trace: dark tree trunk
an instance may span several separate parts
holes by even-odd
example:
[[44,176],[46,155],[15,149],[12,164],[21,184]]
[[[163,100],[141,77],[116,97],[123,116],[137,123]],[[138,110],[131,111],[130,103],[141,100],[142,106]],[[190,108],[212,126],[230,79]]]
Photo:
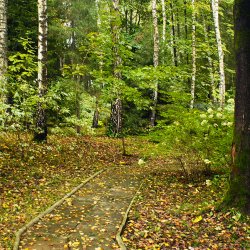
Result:
[[130,9],[130,18],[129,27],[130,25],[129,30],[130,34],[132,34],[133,30],[133,9]]
[[127,34],[128,32],[128,11],[126,8],[125,13],[125,28]]
[[235,0],[235,7],[234,11],[235,21],[235,38],[236,60],[236,86],[235,109],[235,121],[234,140],[232,148],[232,166],[230,184],[229,198],[233,205],[241,206],[246,213],[250,214],[250,69],[250,13],[250,0]]
[[99,120],[99,111],[97,108],[94,112],[92,124],[92,128],[98,128]]
[[92,124],[92,128],[98,128],[99,122],[99,110],[98,105],[99,107],[98,102],[98,100],[96,100],[96,105],[93,117]]
[[111,120],[110,122],[112,133],[114,133],[116,136],[121,134],[122,130],[122,103],[120,99],[118,97],[113,104],[112,102],[111,109]]

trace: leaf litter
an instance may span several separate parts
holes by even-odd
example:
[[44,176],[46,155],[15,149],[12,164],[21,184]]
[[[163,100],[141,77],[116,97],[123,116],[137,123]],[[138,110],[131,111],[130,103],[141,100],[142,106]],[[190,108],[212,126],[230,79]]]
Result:
[[130,213],[129,220],[123,236],[123,239],[129,249],[250,249],[250,235],[249,218],[240,221],[239,212],[233,209],[218,211],[216,208],[218,204],[222,202],[227,186],[227,180],[222,178],[220,183],[208,185],[206,183],[206,179],[200,177],[196,179],[191,183],[183,176],[181,172],[155,173],[148,178],[147,183],[143,191],[141,199],[136,203]]
[[[158,154],[154,144],[140,138],[127,139],[128,151],[134,153],[133,157],[125,157],[121,155],[121,146],[117,140],[104,137],[67,137],[53,136],[49,137],[48,144],[41,145],[33,143],[28,135],[23,135],[23,139],[17,141],[16,134],[9,134],[1,137],[0,146],[0,249],[12,249],[15,231],[56,201],[89,176],[100,169],[120,166],[124,168],[128,166],[138,166],[137,171],[146,173],[147,180],[143,190],[130,213],[128,222],[123,237],[124,243],[131,249],[248,249],[250,240],[249,218],[245,218],[239,211],[232,209],[217,211],[216,207],[222,200],[227,188],[227,179],[222,177],[216,182],[211,178],[201,177],[188,180],[181,170],[173,157],[163,153]],[[89,249],[118,249],[114,240],[111,246],[107,246],[107,229],[110,225],[113,230],[118,230],[119,226],[113,227],[111,212],[119,201],[109,195],[105,198],[115,202],[112,208],[102,204],[103,193],[93,194],[93,190],[85,189],[82,194],[86,203],[82,205],[82,200],[75,197],[66,200],[64,204],[64,214],[57,210],[45,218],[48,230],[50,225],[62,225],[55,227],[54,233],[36,235],[44,240],[44,246],[51,250],[50,238],[58,239],[58,234],[62,235],[67,232],[67,227],[71,227],[70,236],[61,237],[58,249],[87,249],[88,245],[94,247]],[[95,206],[104,207],[105,219],[98,213],[86,219],[86,214]],[[119,178],[110,185],[106,185],[106,180],[101,180],[96,184],[99,190],[107,188],[111,191],[114,184],[119,185]],[[130,192],[130,197],[133,187],[129,192],[127,187],[120,187],[119,192],[114,187],[113,194]],[[97,234],[101,236],[101,245],[97,246],[92,245]],[[36,230],[44,229],[46,224],[41,221],[36,225]],[[85,224],[93,232],[89,234],[83,233]],[[30,239],[31,247],[35,244],[35,240]],[[139,159],[143,159],[143,164],[138,165]],[[119,211],[120,215],[124,215],[124,211]],[[27,244],[24,238],[23,245]],[[92,198],[86,199],[86,195]]]
[[[99,170],[119,165],[120,161],[129,164],[136,160],[132,157],[126,157],[122,156],[120,142],[114,139],[103,137],[93,137],[81,136],[77,137],[55,136],[49,136],[47,144],[37,144],[31,141],[31,135],[24,134],[20,136],[15,134],[5,133],[0,135],[0,220],[0,249],[12,249],[15,236],[14,233],[33,218],[53,204],[85,179]],[[70,199],[66,202],[70,203]]]

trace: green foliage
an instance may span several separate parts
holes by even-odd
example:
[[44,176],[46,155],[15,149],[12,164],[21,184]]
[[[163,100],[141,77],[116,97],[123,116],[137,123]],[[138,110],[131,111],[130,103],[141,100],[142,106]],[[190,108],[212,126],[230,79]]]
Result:
[[190,157],[196,158],[197,155],[209,169],[211,167],[219,168],[230,164],[230,152],[232,140],[233,126],[233,100],[229,98],[227,105],[224,110],[217,108],[210,107],[206,111],[198,110],[199,109],[189,110],[181,107],[172,109],[170,106],[169,111],[164,114],[166,120],[166,124],[160,123],[150,136],[151,140],[161,143],[160,145],[173,154],[177,156],[186,154]]
[[22,50],[12,54],[9,57],[8,75],[8,80],[7,95],[9,99],[9,104],[1,104],[0,118],[2,122],[2,128],[5,127],[5,129],[9,127],[12,130],[23,130],[32,128],[33,120],[33,116],[38,99],[36,92],[36,84],[35,79],[36,77],[37,67],[35,51],[33,43],[30,38],[20,38],[18,42],[22,48]]

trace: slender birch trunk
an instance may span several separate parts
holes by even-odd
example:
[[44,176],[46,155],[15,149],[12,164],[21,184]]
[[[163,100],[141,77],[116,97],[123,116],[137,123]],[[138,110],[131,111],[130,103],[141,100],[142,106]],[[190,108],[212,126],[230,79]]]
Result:
[[[209,48],[208,49],[207,53],[208,67],[211,85],[211,91],[213,103],[216,103],[216,94],[215,83],[213,67],[213,62],[211,56],[211,54]],[[205,43],[208,44],[209,44],[208,36],[208,32],[207,30],[205,17],[206,16],[202,15],[203,19],[203,25],[204,33]]]
[[44,100],[47,90],[47,34],[48,30],[47,21],[47,0],[38,0],[38,80],[38,92],[39,100],[37,109],[36,126],[36,130],[33,138],[37,141],[46,141],[47,137],[47,122],[45,102]]
[[[113,74],[114,76],[118,81],[122,79],[122,76],[120,68],[122,63],[122,59],[121,59],[119,50],[120,30],[120,21],[119,4],[119,0],[112,0],[113,4],[111,8],[111,14],[113,17],[111,20],[112,39],[113,43],[114,62],[113,67]],[[119,90],[118,90],[117,94],[116,99],[111,105],[111,129],[113,134],[117,136],[121,135],[122,129],[122,103]]]
[[5,96],[6,88],[6,84],[7,80],[6,76],[7,70],[7,0],[0,0],[0,100],[1,102],[5,102],[6,100],[6,94]]
[[[95,99],[95,108],[92,121],[92,128],[98,128],[99,122],[99,98],[98,94],[96,94]],[[100,0],[95,0],[96,7],[97,19],[97,25],[98,31],[100,28],[102,23],[100,13],[100,8],[99,3],[100,5]],[[99,65],[99,69],[102,75],[103,67],[103,61],[102,59],[100,60]],[[101,54],[101,58],[102,58],[102,52],[100,52]]]
[[166,26],[167,20],[166,13],[165,0],[161,0],[162,6],[162,17],[163,21],[162,34],[162,38],[164,44],[166,40]]
[[95,0],[96,7],[97,19],[97,27],[99,28],[101,25],[101,18],[99,12],[100,9],[99,4],[100,0]]
[[195,0],[192,0],[192,68],[191,85],[191,100],[190,107],[192,110],[194,106],[195,96],[196,78],[196,27],[195,23],[196,21],[195,4]]
[[[187,2],[188,1],[184,0],[184,21],[185,25],[184,23],[185,27],[185,38],[187,42],[188,39],[188,30],[187,15]],[[190,53],[186,52],[186,63],[188,66],[189,62],[189,54]]]
[[173,65],[178,66],[177,49],[176,42],[176,38],[175,21],[175,15],[174,13],[172,0],[170,2],[171,18],[171,39],[170,41],[172,49],[172,61]]
[[[159,63],[159,33],[158,29],[157,10],[157,2],[156,0],[152,0],[152,13],[153,19],[154,37],[154,51],[153,60],[155,70],[158,67]],[[156,111],[158,99],[158,82],[156,78],[155,80],[155,86],[153,96],[153,104],[151,116],[151,126],[155,126],[156,115]]]
[[166,24],[167,22],[166,13],[165,0],[161,0],[162,8],[162,17],[163,21],[162,32],[162,41],[163,45],[162,54],[162,63],[164,64],[165,55],[163,54],[165,54],[165,50],[166,36]]
[[224,53],[223,53],[221,37],[219,23],[219,5],[218,0],[211,0],[214,23],[216,36],[218,52],[219,64],[220,79],[219,88],[219,96],[220,106],[223,107],[225,102],[225,82],[224,63]]

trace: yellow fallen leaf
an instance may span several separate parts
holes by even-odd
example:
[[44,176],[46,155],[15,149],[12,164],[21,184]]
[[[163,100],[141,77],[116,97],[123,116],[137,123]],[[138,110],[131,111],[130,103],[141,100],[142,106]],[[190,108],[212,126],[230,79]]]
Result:
[[169,247],[170,246],[169,243],[163,243],[162,247],[163,246]]
[[203,219],[202,216],[199,216],[197,217],[191,222],[196,223],[197,223],[201,221]]
[[78,247],[80,244],[80,242],[76,241],[75,243],[74,241],[71,245],[71,247]]
[[7,203],[4,203],[2,204],[3,208],[8,208],[9,207]]

